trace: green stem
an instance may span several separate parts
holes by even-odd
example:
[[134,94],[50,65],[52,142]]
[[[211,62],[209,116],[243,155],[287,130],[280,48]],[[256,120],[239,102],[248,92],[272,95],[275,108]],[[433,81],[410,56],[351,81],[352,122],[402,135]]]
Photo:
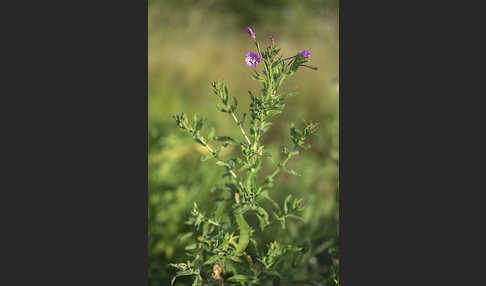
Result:
[[299,55],[297,55],[283,59],[280,60],[275,63],[276,64],[277,64],[284,61],[297,57]]
[[[214,151],[208,144],[204,139],[199,137],[198,139],[202,142],[203,142],[205,146],[208,150],[210,153],[214,155],[216,159],[219,159],[217,155],[216,155]],[[231,169],[230,170],[228,166],[228,169],[230,173],[233,177],[238,183],[240,186],[241,187],[243,188],[243,184],[239,181],[237,176],[235,172]]]
[[274,169],[274,171],[271,175],[267,177],[266,181],[268,182],[272,180],[281,170],[288,162],[294,155],[293,154],[296,150],[298,148],[294,147],[294,149],[290,152],[287,154],[287,158],[281,163],[279,165],[275,171]]
[[231,113],[231,114],[233,118],[237,124],[239,126],[242,133],[247,141],[250,147],[251,144],[251,141],[250,140],[246,134],[246,133],[241,124],[241,122],[239,122],[234,112]]

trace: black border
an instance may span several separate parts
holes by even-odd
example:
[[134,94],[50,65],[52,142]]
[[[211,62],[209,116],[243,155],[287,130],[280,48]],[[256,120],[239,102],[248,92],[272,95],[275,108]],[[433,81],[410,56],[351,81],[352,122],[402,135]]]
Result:
[[2,212],[9,208],[2,216],[9,224],[2,223],[2,247],[2,258],[6,261],[0,285],[147,285],[147,162],[148,42],[148,0],[137,1],[101,1],[22,3],[3,11],[14,16],[8,26],[10,38],[4,38],[4,43],[12,48],[6,53],[10,66],[3,66],[10,71],[5,81],[11,88],[3,93],[2,108],[11,114],[3,113],[9,129],[2,128],[2,139],[10,146],[2,148],[7,154],[1,158],[7,170],[3,175],[1,190],[7,197],[2,199]]

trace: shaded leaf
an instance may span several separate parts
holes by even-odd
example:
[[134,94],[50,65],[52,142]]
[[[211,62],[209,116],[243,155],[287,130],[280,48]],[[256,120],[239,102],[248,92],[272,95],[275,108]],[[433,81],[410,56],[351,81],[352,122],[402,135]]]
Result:
[[249,281],[249,278],[247,276],[239,274],[235,275],[227,279],[228,281],[233,282],[242,282]]

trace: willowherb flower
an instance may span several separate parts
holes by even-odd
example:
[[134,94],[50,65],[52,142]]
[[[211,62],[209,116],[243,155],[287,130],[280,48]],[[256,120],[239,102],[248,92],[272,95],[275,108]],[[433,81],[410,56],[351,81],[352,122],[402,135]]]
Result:
[[260,56],[256,53],[252,52],[250,52],[246,54],[246,56],[245,60],[247,65],[254,68],[255,67],[256,67],[261,60]]
[[274,42],[272,41],[274,41],[274,36],[272,35],[269,36],[270,41]]
[[255,39],[256,37],[255,38],[255,33],[253,31],[249,26],[247,29],[247,31],[252,38]]
[[301,56],[308,59],[309,58],[311,58],[310,52],[309,50],[305,50],[301,52],[300,55]]

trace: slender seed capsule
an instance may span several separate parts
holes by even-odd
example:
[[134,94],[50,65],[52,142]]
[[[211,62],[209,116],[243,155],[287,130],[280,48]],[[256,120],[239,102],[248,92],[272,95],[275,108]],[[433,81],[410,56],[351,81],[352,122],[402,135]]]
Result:
[[240,256],[247,247],[249,242],[249,236],[250,228],[243,215],[241,214],[239,215],[235,215],[237,224],[238,224],[240,231],[237,248],[236,251],[236,255]]

